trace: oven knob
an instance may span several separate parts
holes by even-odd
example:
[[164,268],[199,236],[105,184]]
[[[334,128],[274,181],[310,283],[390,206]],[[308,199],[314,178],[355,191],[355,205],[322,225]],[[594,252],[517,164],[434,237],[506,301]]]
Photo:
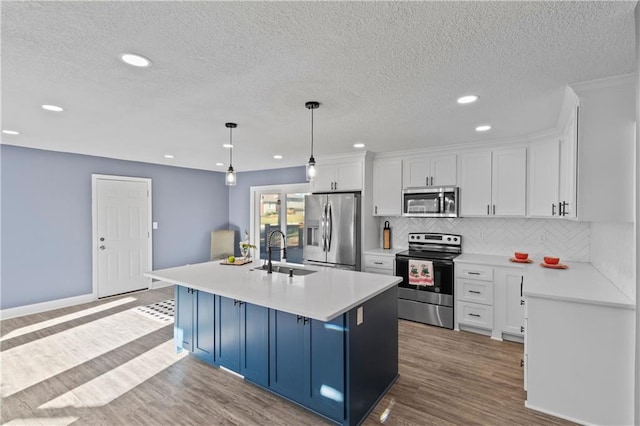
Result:
[[449,237],[448,236],[447,241],[451,241],[451,238]]
[[417,234],[416,239],[420,239],[420,235],[418,235]]
[[459,239],[456,237],[455,236],[454,241],[457,241]]
[[410,236],[410,239],[414,239],[415,238],[412,234],[412,236]]

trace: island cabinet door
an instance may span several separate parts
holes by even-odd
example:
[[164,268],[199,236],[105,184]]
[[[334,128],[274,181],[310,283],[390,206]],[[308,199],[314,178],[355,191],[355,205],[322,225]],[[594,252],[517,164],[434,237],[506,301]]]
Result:
[[310,345],[310,389],[311,395],[310,406],[316,411],[341,423],[345,418],[345,340],[346,336],[344,314],[331,321],[326,322],[311,320],[310,325],[311,338]]
[[193,351],[193,296],[192,289],[182,286],[175,286],[175,304],[176,310],[174,326],[174,337],[176,348]]
[[214,345],[215,303],[215,296],[210,293],[199,291],[192,292],[193,300],[194,317],[193,338],[193,353],[206,361],[214,363]]
[[216,296],[216,304],[215,363],[236,372],[240,373],[240,316],[239,301],[229,298],[220,296]]
[[268,373],[269,365],[268,361],[269,341],[269,309],[264,307],[247,303],[242,303],[240,310],[240,372],[246,379],[266,387],[268,384]]
[[303,317],[271,309],[270,314],[270,350],[269,387],[274,391],[303,405],[307,405],[310,397],[308,376],[304,373],[309,371],[309,334]]

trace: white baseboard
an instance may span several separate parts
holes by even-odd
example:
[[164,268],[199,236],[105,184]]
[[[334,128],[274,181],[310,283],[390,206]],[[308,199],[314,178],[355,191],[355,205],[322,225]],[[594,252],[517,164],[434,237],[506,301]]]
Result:
[[0,311],[0,320],[3,320],[47,311],[90,302],[97,300],[91,292],[90,294],[78,296],[39,303],[1,310]]
[[581,420],[549,410],[540,408],[532,405],[525,401],[525,407],[530,409],[544,413],[552,416],[567,420],[573,422],[577,424],[586,425],[592,425],[582,420]]

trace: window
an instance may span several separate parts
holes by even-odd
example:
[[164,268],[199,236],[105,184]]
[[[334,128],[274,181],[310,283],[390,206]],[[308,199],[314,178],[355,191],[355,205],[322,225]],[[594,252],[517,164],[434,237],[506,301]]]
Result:
[[[251,228],[250,233],[252,242],[259,241],[256,256],[261,259],[267,259],[267,238],[275,230],[279,230],[286,236],[287,252],[287,262],[303,264],[304,197],[308,192],[309,184],[294,184],[288,185],[251,187]],[[278,234],[272,236],[271,244],[272,248],[272,260],[281,260],[282,236]]]

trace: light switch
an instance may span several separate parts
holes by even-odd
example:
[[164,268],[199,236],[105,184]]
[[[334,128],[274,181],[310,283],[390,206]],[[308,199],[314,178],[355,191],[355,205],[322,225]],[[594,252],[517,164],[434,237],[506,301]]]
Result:
[[363,307],[361,306],[357,308],[357,325],[359,325],[363,323]]
[[158,222],[152,222],[152,227],[154,230],[158,229]]

